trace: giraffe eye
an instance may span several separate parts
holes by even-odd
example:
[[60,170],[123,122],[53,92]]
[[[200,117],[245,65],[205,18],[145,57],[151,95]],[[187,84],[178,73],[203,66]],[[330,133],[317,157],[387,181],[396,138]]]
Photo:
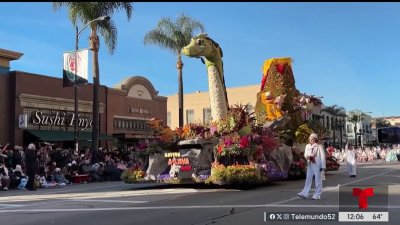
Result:
[[203,40],[199,39],[197,39],[196,42],[197,45],[202,45],[203,44]]

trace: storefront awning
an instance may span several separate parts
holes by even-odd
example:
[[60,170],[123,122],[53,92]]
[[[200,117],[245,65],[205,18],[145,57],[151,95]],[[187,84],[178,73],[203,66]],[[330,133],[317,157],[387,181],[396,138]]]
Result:
[[[38,139],[38,140],[50,142],[57,141],[74,141],[74,132],[72,131],[60,131],[40,130],[25,130],[28,134],[32,135]],[[79,140],[82,141],[91,141],[92,139],[92,133],[90,132],[79,132]],[[114,138],[105,134],[101,133],[99,136],[99,140],[113,140]]]

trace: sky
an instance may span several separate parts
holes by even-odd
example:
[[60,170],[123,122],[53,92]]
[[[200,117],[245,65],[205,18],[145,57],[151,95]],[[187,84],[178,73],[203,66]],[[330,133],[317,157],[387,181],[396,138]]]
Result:
[[[176,63],[176,56],[170,51],[154,45],[144,45],[143,39],[146,33],[156,27],[158,21],[164,17],[169,17],[174,20],[183,13],[203,23],[209,36],[220,44],[224,54],[223,58],[226,87],[235,87],[260,84],[262,76],[261,68],[265,60],[275,57],[291,57],[294,63],[292,67],[297,88],[300,92],[323,97],[323,105],[335,105],[342,106],[348,111],[357,109],[366,112],[372,112],[371,116],[400,116],[400,68],[400,3],[269,3],[265,2],[253,3],[215,3],[211,2],[149,3],[132,3],[134,10],[130,22],[122,11],[111,16],[118,29],[117,49],[112,56],[105,46],[102,37],[99,52],[100,84],[112,87],[128,77],[139,75],[149,79],[162,96],[176,95],[178,91]],[[75,49],[75,31],[65,8],[54,12],[50,2],[32,3],[1,3],[0,5],[0,48],[25,53],[20,59],[11,63],[11,70],[16,70],[62,78],[63,53]],[[200,60],[183,56],[184,67],[183,72],[184,93],[191,93],[197,91],[208,91],[207,72]],[[79,48],[88,48],[89,29],[85,29],[80,35]],[[91,61],[89,63],[89,81],[92,81]]]

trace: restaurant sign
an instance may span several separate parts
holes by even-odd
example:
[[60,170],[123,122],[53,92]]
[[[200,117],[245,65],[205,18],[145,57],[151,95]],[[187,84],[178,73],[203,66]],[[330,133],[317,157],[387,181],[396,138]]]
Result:
[[[46,114],[41,111],[34,111],[32,114],[32,121],[31,119],[32,124],[36,125],[51,126],[74,126],[75,120],[75,114],[73,113],[67,114],[64,112],[59,113],[59,112],[50,115]],[[80,118],[78,113],[78,127],[82,129],[91,128],[93,124],[93,119],[89,118]]]

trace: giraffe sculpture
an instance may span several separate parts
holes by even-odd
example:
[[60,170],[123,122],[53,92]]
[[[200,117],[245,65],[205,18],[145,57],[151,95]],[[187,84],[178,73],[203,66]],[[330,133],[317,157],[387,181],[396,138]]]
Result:
[[222,59],[223,55],[220,45],[203,33],[191,39],[190,43],[182,49],[182,53],[187,56],[192,57],[201,58],[202,61],[206,66],[208,77],[209,92],[211,113],[212,115],[213,121],[218,121],[226,119],[229,107],[228,100],[224,78],[223,67],[223,63]]

